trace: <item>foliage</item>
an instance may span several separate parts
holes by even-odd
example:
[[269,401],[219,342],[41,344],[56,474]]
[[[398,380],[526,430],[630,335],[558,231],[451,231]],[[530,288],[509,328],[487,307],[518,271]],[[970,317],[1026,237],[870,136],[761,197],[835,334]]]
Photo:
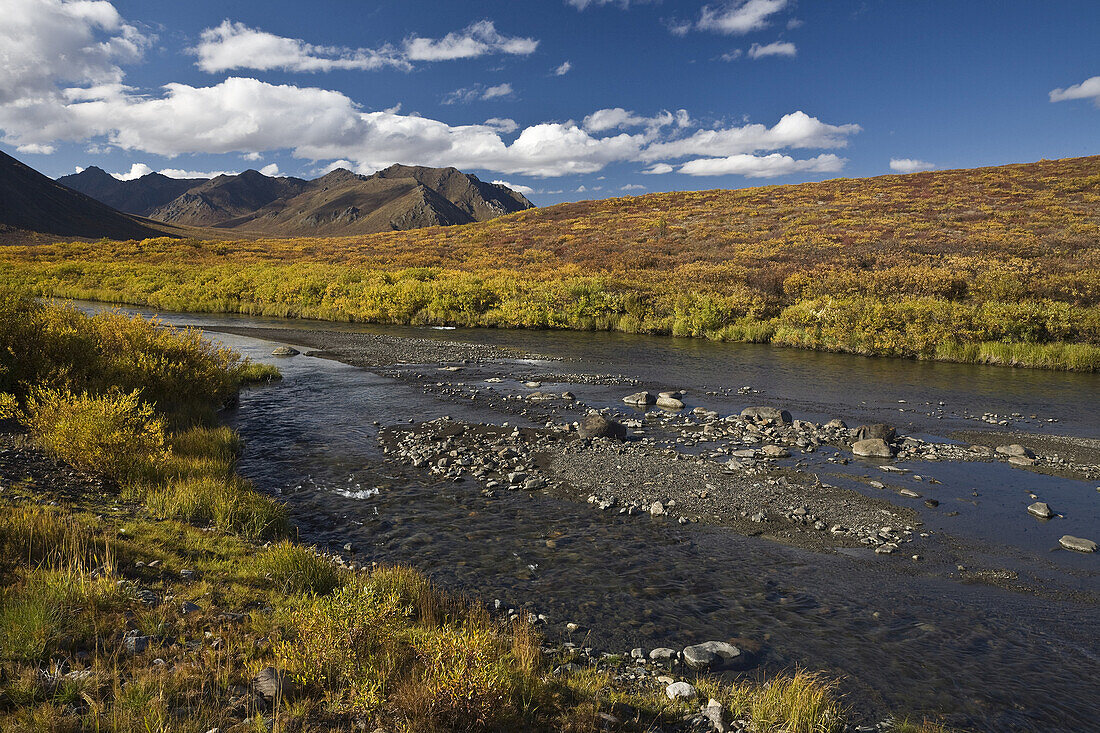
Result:
[[[157,308],[401,324],[610,330],[757,342],[860,353],[1088,370],[1100,369],[1100,156],[1018,165],[724,191],[680,192],[565,204],[520,212],[480,223],[345,238],[218,241],[155,239],[125,242],[69,243],[0,248],[0,283],[47,295],[150,305]],[[968,346],[993,342],[1029,346],[1002,360],[988,346],[974,352]]]
[[306,594],[325,595],[336,589],[344,581],[341,572],[329,561],[321,557],[311,549],[285,541],[281,541],[267,548],[254,559],[253,566],[256,572],[285,594]]

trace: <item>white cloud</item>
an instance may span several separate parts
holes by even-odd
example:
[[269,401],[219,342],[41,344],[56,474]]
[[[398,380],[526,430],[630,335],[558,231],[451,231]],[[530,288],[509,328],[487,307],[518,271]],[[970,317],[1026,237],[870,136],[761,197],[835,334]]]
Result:
[[720,56],[721,60],[729,62],[739,59],[744,53],[742,49],[736,48]]
[[[653,174],[672,172],[679,159],[715,159],[787,149],[844,147],[859,125],[830,125],[799,111],[785,116],[772,127],[759,124],[699,129],[684,110],[646,115],[616,107],[591,113],[580,125],[573,121],[536,123],[522,129],[512,120],[497,118],[478,124],[454,125],[391,108],[370,113],[342,92],[322,88],[268,83],[253,78],[230,77],[207,87],[172,82],[159,89],[137,90],[125,85],[121,63],[139,58],[146,42],[106,3],[62,3],[58,0],[4,0],[12,5],[11,24],[0,25],[0,49],[16,48],[48,68],[46,72],[17,60],[0,63],[0,132],[3,142],[15,146],[52,146],[61,141],[79,142],[89,150],[117,149],[168,157],[190,154],[231,154],[257,158],[276,150],[323,166],[334,160],[365,173],[397,162],[490,171],[502,176],[548,177],[597,173],[612,163],[645,162]],[[691,162],[689,170],[717,164]],[[50,54],[75,60],[72,64],[61,63]],[[491,94],[506,93],[507,85],[498,85]],[[210,175],[173,169],[177,175]],[[473,33],[487,43],[488,30]],[[477,87],[482,97],[493,88]]]
[[646,186],[638,184],[626,184],[619,189],[625,191],[640,190],[646,190]]
[[729,35],[742,35],[765,28],[769,25],[771,16],[785,9],[789,4],[788,0],[740,0],[728,3],[716,9],[709,6],[703,7],[696,25],[697,29],[713,31]]
[[589,132],[602,132],[615,129],[625,129],[633,127],[644,127],[651,133],[655,133],[662,128],[674,124],[678,127],[684,127],[690,124],[691,120],[686,110],[678,110],[675,114],[668,111],[663,111],[653,117],[647,117],[636,114],[623,108],[605,108],[587,115],[582,122],[583,128]]
[[565,0],[565,4],[573,7],[580,11],[582,11],[591,6],[603,6],[613,4],[617,5],[625,10],[632,4],[646,4],[655,0]]
[[708,158],[689,161],[680,166],[679,173],[695,176],[740,175],[750,178],[769,178],[803,172],[836,172],[842,170],[846,160],[833,154],[822,154],[813,158],[800,160],[778,153],[762,156],[739,154],[722,158]]
[[504,186],[523,195],[533,194],[536,191],[531,187],[520,184],[514,184],[504,180],[495,180],[491,182],[496,185]]
[[286,38],[248,27],[242,23],[226,20],[216,27],[203,30],[199,44],[193,51],[198,57],[197,67],[207,72],[214,73],[238,69],[268,70],[273,69],[300,72],[325,72],[335,70],[376,70],[387,66],[407,70],[412,66],[396,49],[388,45],[376,50],[364,48],[354,49],[314,45],[298,39]]
[[934,164],[916,159],[906,158],[891,158],[889,164],[891,170],[902,173],[910,173],[931,170],[936,167]]
[[773,127],[769,128],[762,124],[749,124],[722,129],[701,130],[681,139],[655,143],[647,147],[640,158],[648,161],[663,158],[677,158],[697,155],[711,157],[725,156],[786,148],[840,148],[848,145],[848,137],[859,132],[861,128],[857,124],[829,125],[800,111],[783,116]]
[[17,146],[17,152],[27,154],[41,154],[48,155],[53,154],[56,150],[55,146],[47,144],[31,143],[30,143]]
[[511,133],[518,129],[519,125],[513,119],[507,118],[489,118],[484,123],[484,125],[505,134]]
[[504,36],[497,31],[493,22],[489,20],[483,20],[472,24],[461,32],[452,32],[439,39],[434,39],[419,37],[408,37],[404,43],[404,54],[411,61],[437,61],[472,58],[495,53],[501,53],[513,55],[529,55],[537,49],[539,41],[533,38],[513,37]]
[[1096,106],[1100,108],[1100,76],[1093,76],[1078,84],[1070,86],[1066,88],[1059,88],[1052,90],[1049,94],[1049,98],[1052,103],[1063,101],[1081,99],[1091,99]]
[[566,60],[552,71],[555,76],[562,76],[568,73],[572,69],[572,65],[570,61]]
[[656,163],[649,168],[642,171],[643,174],[650,175],[661,175],[670,173],[675,169],[672,165],[665,163]]
[[243,159],[251,161],[258,161],[262,159],[263,155],[258,152],[250,152],[242,155]]
[[510,83],[503,83],[498,85],[487,87],[477,84],[471,87],[457,89],[447,94],[440,102],[445,105],[477,101],[481,101],[510,96],[514,93]]
[[777,41],[769,44],[763,45],[755,43],[749,48],[748,56],[754,60],[770,56],[779,56],[792,57],[796,56],[797,52],[795,44],[791,42],[781,42]]
[[[173,168],[165,168],[157,171],[161,174],[170,178],[185,179],[198,179],[202,178],[209,179],[221,175],[235,175],[232,171],[199,172]],[[111,173],[113,177],[121,181],[129,181],[137,179],[154,172],[153,168],[144,163],[132,163],[129,171],[125,173]],[[260,171],[266,172],[266,168]]]
[[275,163],[271,163],[259,169],[259,172],[265,176],[274,177],[279,175],[279,166]]

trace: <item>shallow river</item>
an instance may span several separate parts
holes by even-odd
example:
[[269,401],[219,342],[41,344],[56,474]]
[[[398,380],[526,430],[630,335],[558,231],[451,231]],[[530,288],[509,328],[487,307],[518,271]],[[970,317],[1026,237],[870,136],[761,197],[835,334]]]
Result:
[[[359,558],[415,564],[447,587],[517,607],[527,603],[550,618],[553,634],[568,620],[585,630],[573,639],[610,652],[739,637],[761,645],[758,675],[799,666],[841,675],[850,703],[871,723],[891,711],[946,714],[947,721],[977,730],[1100,731],[1100,614],[1096,605],[959,582],[943,573],[898,571],[898,559],[810,552],[716,528],[607,516],[584,504],[520,492],[501,492],[487,500],[474,482],[452,483],[383,460],[375,427],[442,416],[498,423],[515,417],[425,393],[408,383],[323,358],[270,358],[272,341],[210,333],[258,361],[277,362],[285,377],[281,384],[246,391],[229,419],[246,440],[240,469],[263,489],[286,499],[303,540],[336,550],[351,541]],[[890,421],[903,433],[925,437],[993,427],[980,416],[1029,432],[1100,438],[1100,376],[872,359],[752,346],[616,335],[502,331],[446,331],[323,324],[241,317],[161,314],[174,324],[286,327],[285,343],[293,345],[295,328],[346,329],[517,346],[561,361],[514,361],[515,369],[628,375],[650,389],[687,388],[691,402],[728,414],[750,404],[780,404],[803,420]],[[1044,476],[999,464],[913,464],[914,472],[937,477],[940,502],[955,502],[958,517],[923,516],[928,530],[950,532],[995,567],[1021,570],[1064,591],[1100,592],[1100,556],[1053,551],[1061,533],[1100,539],[1100,483]],[[635,388],[561,383],[546,389],[571,389],[586,405],[622,407],[620,397]],[[1026,515],[1027,489],[1036,491],[1066,517],[1043,525]],[[883,477],[871,466],[828,467],[832,480],[871,493],[859,476]],[[739,396],[742,385],[757,391]]]

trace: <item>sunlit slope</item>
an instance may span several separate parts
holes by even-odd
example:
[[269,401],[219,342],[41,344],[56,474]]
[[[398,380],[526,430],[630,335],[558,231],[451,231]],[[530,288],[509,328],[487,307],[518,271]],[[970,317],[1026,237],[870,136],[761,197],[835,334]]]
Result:
[[1100,361],[1100,165],[1100,156],[1016,165],[734,190],[655,194],[534,209],[475,224],[343,238],[209,242],[156,240],[89,247],[78,244],[7,250],[2,256],[17,265],[4,277],[44,292],[140,302],[169,307],[391,322],[620,330],[758,341],[848,352],[1091,369]]

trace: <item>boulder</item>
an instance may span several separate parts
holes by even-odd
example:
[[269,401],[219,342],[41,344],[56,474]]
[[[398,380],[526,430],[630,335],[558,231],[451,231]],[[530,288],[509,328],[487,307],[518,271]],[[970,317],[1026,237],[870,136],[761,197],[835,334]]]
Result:
[[291,357],[301,354],[298,350],[288,346],[279,346],[272,351],[270,355],[284,357]]
[[1096,542],[1091,540],[1068,535],[1060,537],[1059,543],[1065,549],[1079,552],[1090,553],[1096,552],[1098,547]]
[[578,425],[577,432],[580,438],[610,438],[620,440],[626,439],[626,428],[621,424],[598,414],[587,415]]
[[677,654],[675,650],[669,648],[659,647],[650,651],[649,656],[650,660],[659,664],[670,665],[677,660]]
[[642,391],[624,397],[622,401],[627,404],[638,407],[645,407],[653,404],[656,402],[656,398],[648,392]]
[[792,415],[787,411],[772,407],[763,406],[749,407],[742,410],[740,417],[757,422],[762,422],[778,424],[789,425],[793,423]]
[[743,653],[739,648],[729,643],[718,641],[709,641],[699,644],[686,647],[682,653],[684,661],[692,668],[700,671],[716,669],[727,666],[741,659]]
[[774,458],[783,458],[790,457],[791,454],[787,450],[780,446],[772,444],[762,446],[761,450],[767,457]]
[[847,425],[843,420],[839,419],[834,419],[826,423],[824,427],[834,429],[847,429]]
[[731,729],[728,722],[725,709],[721,703],[711,698],[702,712],[704,716],[710,724],[711,728],[714,733],[728,733]]
[[1055,515],[1047,503],[1043,502],[1035,502],[1027,507],[1028,512],[1034,516],[1043,519],[1049,519]]
[[684,406],[683,401],[678,398],[670,396],[666,396],[663,392],[657,399],[655,405],[661,408],[673,410],[681,410]]
[[880,439],[888,443],[894,442],[896,435],[896,430],[891,426],[880,423],[879,424],[865,425],[858,427],[856,436],[859,440]]
[[893,456],[893,449],[883,438],[872,438],[857,441],[852,446],[853,453],[858,456],[871,457],[889,458]]
[[1017,444],[1005,445],[996,447],[996,453],[1011,457],[1022,457],[1032,459],[1036,457],[1034,453],[1023,445]]
[[666,694],[670,700],[685,699],[690,699],[695,698],[697,694],[695,689],[691,684],[681,681],[672,683],[666,687]]
[[273,701],[280,698],[284,700],[292,699],[298,693],[298,685],[287,675],[270,666],[261,670],[252,680],[252,685],[255,691],[266,700]]

